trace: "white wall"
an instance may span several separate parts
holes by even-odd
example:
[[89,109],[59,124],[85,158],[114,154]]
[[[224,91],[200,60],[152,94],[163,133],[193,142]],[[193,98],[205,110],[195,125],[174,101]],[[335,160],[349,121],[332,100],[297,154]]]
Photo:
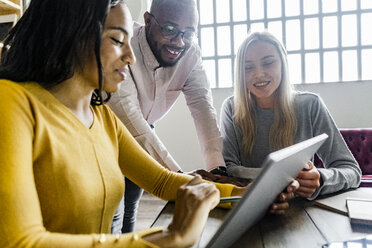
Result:
[[[372,127],[372,82],[366,82],[362,83],[336,83],[300,85],[296,87],[304,91],[315,92],[321,96],[328,108],[336,123],[340,127]],[[189,171],[204,166],[195,130],[191,116],[183,98],[181,95],[178,100],[169,113],[161,120],[156,125],[155,130],[172,155],[185,171]],[[232,94],[232,89],[214,89],[213,92],[214,105],[219,116],[220,110],[223,100]]]
[[144,13],[149,9],[151,1],[149,0],[126,0],[126,2],[130,11],[132,15],[133,20],[137,21],[141,23],[144,23],[143,16]]

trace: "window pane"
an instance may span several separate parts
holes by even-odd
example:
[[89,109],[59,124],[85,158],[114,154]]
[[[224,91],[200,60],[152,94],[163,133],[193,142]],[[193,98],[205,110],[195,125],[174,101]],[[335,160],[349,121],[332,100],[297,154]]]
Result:
[[281,17],[282,15],[281,11],[282,11],[281,1],[275,0],[267,0],[267,14],[268,18],[272,18]]
[[297,20],[291,20],[286,22],[286,46],[287,50],[299,50],[301,47],[301,36],[299,21]]
[[323,47],[326,48],[337,47],[338,45],[338,35],[337,18],[336,16],[333,16],[329,17],[324,17],[323,20]]
[[[198,0],[200,15],[200,25],[214,24],[213,27],[202,27],[199,36],[202,55],[207,73],[212,87],[231,87],[233,82],[232,68],[233,62],[230,56],[236,54],[240,45],[247,36],[248,32],[262,31],[266,29],[281,41],[285,41],[285,46],[288,51],[289,75],[291,83],[301,83],[302,80],[307,83],[329,82],[365,80],[372,80],[372,47],[372,34],[371,30],[372,18],[372,0],[241,0]],[[361,46],[365,46],[359,57],[355,47],[358,43],[359,29]],[[318,51],[320,47],[325,49],[322,54]],[[213,60],[213,56],[224,56]],[[361,59],[362,68],[358,68],[359,63]],[[301,13],[305,14],[303,18],[298,17]],[[320,58],[322,58],[322,68],[320,68]],[[360,9],[365,11],[359,13],[359,3]],[[216,17],[213,12],[214,7],[216,11]],[[360,19],[360,29],[357,25]],[[263,19],[267,17],[277,19]],[[299,10],[301,5],[304,10]],[[284,12],[286,17],[281,17]],[[215,25],[214,21],[221,24]],[[322,70],[322,79],[320,74]]]
[[343,81],[354,81],[358,79],[357,70],[357,56],[356,51],[343,51],[342,56],[342,71],[343,75],[342,76]]
[[239,47],[243,41],[247,36],[247,27],[244,23],[243,25],[238,25],[234,26],[234,54],[236,54],[238,50]]
[[371,29],[372,17],[372,13],[361,14],[361,41],[362,45],[367,45],[372,44],[372,34]]
[[[220,0],[216,1],[216,12],[217,16],[216,17],[217,23],[228,22],[230,21],[230,9],[229,0]],[[212,10],[211,8],[210,12]],[[205,0],[201,0],[203,1]]]
[[201,0],[200,2],[199,0],[200,6],[200,24],[209,24],[213,23],[213,0]]
[[230,27],[228,26],[222,26],[217,28],[217,41],[218,55],[230,55],[231,53],[231,46],[230,31]]
[[325,52],[324,55],[324,81],[327,82],[334,82],[339,81],[338,54],[337,52]]
[[299,0],[285,0],[285,15],[288,16],[298,16],[300,13],[300,9]]
[[215,88],[216,86],[215,67],[215,60],[203,60],[203,65],[206,71],[208,78],[210,82],[210,86],[211,88]]
[[214,56],[215,54],[214,32],[213,28],[203,28],[202,27],[200,36],[201,40],[201,44],[202,56]]
[[288,57],[289,74],[289,78],[291,83],[294,84],[302,83],[302,78],[301,59],[301,55],[299,54],[289,54]]
[[342,46],[355,46],[357,43],[357,28],[356,15],[344,15],[346,16],[342,16]]
[[322,12],[324,13],[328,13],[337,12],[337,0],[322,0]]
[[304,24],[305,45],[305,49],[314,49],[319,48],[319,22],[317,18],[308,18],[310,19],[305,19]]
[[341,10],[344,11],[352,10],[356,10],[356,5],[357,1],[355,0],[341,0]]
[[303,0],[303,4],[304,12],[305,15],[312,14],[317,14],[318,12],[318,1],[310,0]]
[[372,49],[364,49],[366,50],[362,50],[362,80],[371,80],[372,78]]
[[317,53],[307,53],[309,54],[305,54],[305,82],[308,83],[316,83],[320,82],[319,54]]
[[[233,0],[233,17],[234,21],[243,21],[247,19],[246,2],[246,0]],[[205,0],[200,0],[203,1]]]
[[264,23],[252,23],[250,27],[250,32],[260,32],[264,31],[265,27],[264,29]]
[[228,87],[232,87],[232,79],[231,60],[229,59],[222,59],[218,61],[219,73],[219,87],[221,88]]
[[282,22],[280,21],[276,21],[274,22],[269,22],[268,25],[268,31],[276,37],[276,38],[282,42],[283,42],[282,35]]
[[361,8],[364,9],[371,9],[372,7],[372,1],[370,0],[361,0]]
[[263,1],[261,0],[251,0],[249,1],[250,3],[249,9],[250,13],[250,18],[251,20],[262,19],[264,18],[264,10]]

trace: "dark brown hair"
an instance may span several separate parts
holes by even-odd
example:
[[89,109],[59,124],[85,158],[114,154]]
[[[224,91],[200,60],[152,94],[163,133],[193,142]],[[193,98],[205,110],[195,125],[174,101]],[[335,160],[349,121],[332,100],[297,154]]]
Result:
[[84,60],[91,51],[91,47],[93,47],[98,69],[99,88],[95,90],[90,104],[99,105],[103,103],[102,96],[102,76],[103,72],[100,54],[101,39],[105,21],[110,8],[122,2],[121,0],[32,0],[28,8],[12,30],[11,29],[5,39],[1,54],[0,67],[0,78],[8,79],[17,82],[34,81],[46,88],[60,83],[72,77],[77,67],[83,68]]

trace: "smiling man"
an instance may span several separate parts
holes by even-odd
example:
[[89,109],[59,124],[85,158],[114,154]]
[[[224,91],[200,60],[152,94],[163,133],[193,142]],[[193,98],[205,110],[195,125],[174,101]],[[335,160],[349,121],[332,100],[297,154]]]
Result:
[[[196,42],[196,34],[198,22],[198,15],[195,0],[153,0],[150,11],[144,14],[145,26],[134,22],[134,35],[131,42],[136,59],[136,63],[129,67],[131,76],[121,85],[121,89],[111,99],[108,104],[122,121],[143,148],[167,169],[177,172],[182,171],[181,168],[169,153],[154,131],[153,124],[164,116],[171,108],[181,93],[184,95],[194,121],[206,168],[215,172],[223,172],[225,165],[222,155],[222,141],[216,118],[216,112],[213,106],[210,88],[206,73],[202,65],[200,50]],[[136,212],[136,204],[142,193],[138,187],[126,179],[125,212],[125,218],[122,231],[127,232],[133,229]],[[113,232],[121,225],[120,220],[114,219]]]

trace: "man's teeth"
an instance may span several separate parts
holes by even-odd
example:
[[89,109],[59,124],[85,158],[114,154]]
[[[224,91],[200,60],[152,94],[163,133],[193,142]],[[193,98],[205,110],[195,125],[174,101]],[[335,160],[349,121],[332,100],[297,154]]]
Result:
[[180,52],[179,51],[175,51],[173,50],[167,49],[168,52],[174,55],[178,55]]

